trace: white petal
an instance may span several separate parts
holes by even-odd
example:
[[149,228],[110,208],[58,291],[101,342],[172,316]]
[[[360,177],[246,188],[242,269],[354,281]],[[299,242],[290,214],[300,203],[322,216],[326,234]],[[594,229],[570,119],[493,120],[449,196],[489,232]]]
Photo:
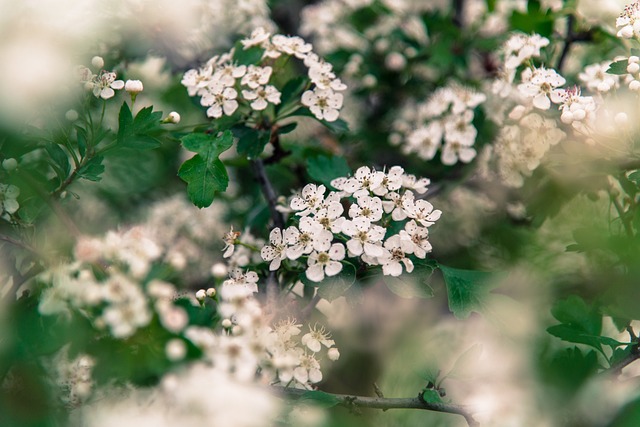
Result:
[[315,265],[308,267],[308,268],[305,273],[306,277],[310,280],[314,282],[321,282],[324,278],[324,272],[323,268],[321,264],[315,264]]
[[343,266],[340,262],[334,261],[330,261],[327,265],[325,269],[327,276],[333,276],[337,274],[342,270]]

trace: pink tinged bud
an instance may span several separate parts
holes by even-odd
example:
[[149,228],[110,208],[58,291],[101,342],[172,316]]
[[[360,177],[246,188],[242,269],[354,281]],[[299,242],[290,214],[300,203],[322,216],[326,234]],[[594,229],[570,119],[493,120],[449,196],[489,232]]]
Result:
[[124,87],[126,91],[132,94],[137,94],[143,91],[143,85],[141,81],[139,80],[127,80]]

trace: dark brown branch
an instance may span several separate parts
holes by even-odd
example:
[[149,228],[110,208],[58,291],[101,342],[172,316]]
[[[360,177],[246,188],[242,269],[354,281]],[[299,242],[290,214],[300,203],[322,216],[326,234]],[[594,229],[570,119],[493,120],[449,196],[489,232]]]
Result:
[[[461,415],[470,427],[477,427],[480,425],[465,408],[458,405],[442,403],[430,403],[423,400],[420,395],[412,398],[393,398],[371,397],[358,396],[327,393],[337,399],[339,406],[350,408],[366,408],[387,410],[392,409],[416,409]],[[298,399],[304,396],[307,390],[276,387],[278,394],[285,398],[292,399]]]
[[624,368],[639,359],[640,359],[640,348],[639,344],[634,344],[631,349],[631,353],[608,368],[603,373],[616,376],[620,374],[623,368]]
[[464,26],[464,16],[465,0],[453,0],[453,22],[456,27],[461,28]]
[[568,16],[567,27],[567,33],[564,42],[563,48],[557,62],[555,69],[560,73],[561,72],[570,49],[573,44],[577,42],[582,42],[591,41],[593,38],[593,32],[591,31],[574,32],[575,16],[572,14]]
[[267,175],[263,161],[260,158],[255,160],[251,160],[251,162],[256,178],[261,186],[262,192],[267,202],[270,211],[274,226],[283,229],[284,227],[284,220],[282,214],[277,209],[277,196]]

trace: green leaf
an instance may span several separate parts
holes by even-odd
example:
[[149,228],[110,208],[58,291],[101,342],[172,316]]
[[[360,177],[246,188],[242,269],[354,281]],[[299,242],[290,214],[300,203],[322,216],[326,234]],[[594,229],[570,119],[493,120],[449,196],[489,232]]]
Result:
[[60,173],[58,174],[61,180],[63,180],[69,175],[70,171],[70,166],[69,159],[67,154],[59,145],[55,144],[47,144],[45,148],[47,152],[51,157],[51,158],[59,169]]
[[552,315],[562,324],[549,327],[547,330],[550,334],[565,341],[575,343],[585,344],[593,347],[602,352],[602,344],[607,345],[614,348],[624,344],[612,338],[608,337],[600,336],[602,328],[602,317],[596,308],[589,307],[582,298],[574,295],[566,299],[558,301],[551,310]]
[[424,389],[420,396],[422,400],[426,403],[430,404],[439,403],[443,403],[443,401],[438,391],[434,389]]
[[78,169],[77,175],[81,178],[88,180],[97,182],[101,180],[101,174],[105,172],[105,167],[103,164],[104,156],[96,156],[85,163],[82,167]]
[[331,181],[336,178],[341,177],[345,177],[349,175],[351,171],[344,157],[340,157],[334,156],[330,157],[321,155],[321,156],[308,158],[306,164],[308,173],[311,178],[331,188]]
[[636,186],[640,187],[640,171],[635,171],[631,173],[630,173],[628,177],[629,180],[633,182]]
[[264,148],[269,141],[271,134],[269,130],[259,130],[243,126],[237,126],[231,129],[235,137],[238,138],[237,150],[239,154],[244,155],[250,160],[259,156],[263,152]]
[[340,404],[340,399],[333,395],[322,391],[316,390],[314,391],[307,391],[300,397],[299,401],[312,401],[312,403],[318,406],[325,408],[330,408]]
[[543,372],[548,382],[553,384],[561,390],[571,395],[580,388],[583,383],[600,369],[596,352],[592,350],[585,354],[577,347],[560,350],[551,360],[545,362],[543,366]]
[[330,277],[326,277],[323,281],[317,284],[318,288],[318,294],[323,298],[330,302],[341,296],[347,292],[355,282],[356,278],[356,274],[355,267],[350,264],[343,264],[343,270],[338,275]]
[[496,4],[496,0],[486,0],[486,3],[488,12],[493,12],[495,9]]
[[237,42],[235,45],[233,60],[236,64],[241,65],[253,65],[257,64],[261,61],[264,51],[261,47],[256,46],[245,49],[241,42]]
[[233,145],[233,135],[229,130],[216,137],[205,134],[190,134],[182,138],[182,143],[185,149],[198,153],[197,155],[183,163],[179,170],[178,176],[187,183],[187,192],[192,203],[199,208],[210,206],[217,192],[222,192],[226,190],[229,178],[224,165],[218,156]]
[[117,143],[119,147],[126,148],[130,148],[143,150],[157,148],[161,145],[160,142],[148,134],[160,128],[161,112],[153,112],[153,106],[142,108],[134,118],[126,101],[120,109],[119,118],[119,127],[117,135]]
[[607,71],[607,73],[615,75],[623,75],[628,74],[627,69],[628,64],[628,60],[624,59],[626,60],[622,60],[614,62],[610,65]]
[[283,135],[287,134],[291,132],[297,128],[297,122],[293,122],[278,128],[278,133],[279,135]]
[[439,265],[443,275],[447,290],[449,308],[457,318],[462,319],[467,318],[472,311],[478,311],[483,305],[484,300],[494,285],[488,280],[491,276],[490,273],[478,271],[457,269]]
[[410,273],[405,273],[398,277],[388,276],[383,276],[384,281],[390,291],[403,298],[433,298],[434,292],[428,281],[435,268],[435,262],[426,259],[414,261],[414,270]]
[[309,79],[303,75],[290,80],[286,83],[281,91],[281,102],[274,108],[277,116],[281,111],[288,112],[294,104],[299,104],[302,93],[309,83]]

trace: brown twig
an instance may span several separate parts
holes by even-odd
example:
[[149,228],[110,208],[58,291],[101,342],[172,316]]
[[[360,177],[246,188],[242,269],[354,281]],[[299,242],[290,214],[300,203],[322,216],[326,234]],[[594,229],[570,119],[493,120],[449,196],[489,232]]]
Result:
[[281,213],[277,209],[277,196],[269,179],[266,172],[264,162],[260,159],[254,159],[256,160],[251,160],[251,162],[256,178],[261,186],[262,192],[267,202],[270,211],[274,226],[283,229],[284,227],[284,219]]
[[[468,411],[465,407],[453,404],[428,402],[422,399],[421,395],[410,398],[393,398],[371,397],[326,393],[336,399],[337,405],[349,408],[366,408],[387,410],[392,409],[417,409],[445,413],[456,414],[464,417],[467,423],[471,427],[478,427],[479,424]],[[295,389],[279,387],[274,387],[279,395],[285,398],[297,400],[304,397],[308,390]]]

